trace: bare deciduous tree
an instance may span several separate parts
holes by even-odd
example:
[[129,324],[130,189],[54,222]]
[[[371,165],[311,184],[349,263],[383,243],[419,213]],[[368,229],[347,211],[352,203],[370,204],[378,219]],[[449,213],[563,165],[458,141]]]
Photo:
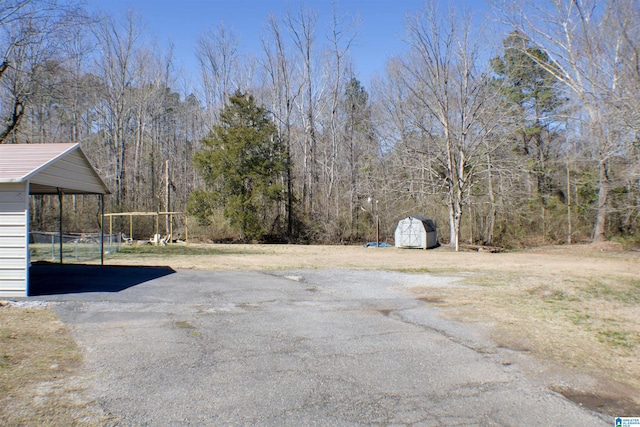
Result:
[[285,213],[287,220],[287,238],[291,241],[293,237],[293,219],[294,211],[293,204],[294,196],[293,192],[292,137],[293,118],[295,102],[302,89],[302,85],[296,83],[294,67],[287,51],[281,29],[275,16],[271,14],[268,19],[268,35],[263,38],[263,49],[265,57],[263,65],[266,74],[267,86],[270,90],[271,110],[274,115],[279,137],[285,143],[286,195]]
[[238,50],[239,41],[238,37],[233,31],[226,28],[223,23],[218,28],[203,34],[198,38],[196,54],[200,67],[206,104],[210,113],[215,120],[217,113],[225,104],[232,93],[237,89],[237,81],[234,85],[234,76],[240,66]]
[[314,211],[315,192],[318,181],[317,160],[317,141],[316,118],[317,89],[314,72],[317,68],[314,63],[314,46],[316,27],[318,18],[316,13],[301,7],[296,15],[288,11],[285,21],[299,56],[303,70],[304,89],[296,100],[297,105],[301,112],[302,123],[305,137],[303,145],[303,174],[302,203],[307,214],[313,215]]
[[95,28],[95,33],[98,43],[99,56],[97,60],[96,68],[102,80],[102,97],[103,101],[100,105],[99,113],[103,122],[107,139],[105,143],[109,146],[113,162],[113,174],[115,182],[116,205],[121,205],[126,198],[127,192],[127,154],[132,138],[128,131],[129,125],[134,113],[134,109],[130,97],[131,90],[136,86],[134,64],[136,47],[141,35],[142,24],[133,12],[129,12],[124,24],[120,25],[111,17],[103,17]]
[[58,39],[55,35],[60,28],[61,15],[72,6],[62,7],[54,0],[8,0],[0,4],[0,70],[0,79],[2,94],[2,105],[0,105],[0,114],[4,122],[0,132],[0,144],[12,135],[15,141],[15,133],[21,122],[30,101],[38,90],[38,86],[43,80],[38,75],[47,73],[41,71],[48,61],[53,59]]
[[336,190],[341,173],[339,169],[345,154],[341,149],[343,144],[341,142],[346,139],[344,133],[344,104],[343,100],[346,87],[348,83],[347,79],[348,55],[355,36],[353,32],[354,22],[345,21],[340,17],[334,3],[333,8],[333,17],[329,39],[330,43],[330,55],[326,62],[324,79],[328,84],[327,116],[328,123],[328,143],[324,144],[324,150],[322,163],[325,211],[325,217],[329,220],[333,211],[338,217],[340,210],[340,203]]
[[411,96],[409,111],[414,128],[420,132],[425,145],[422,150],[434,159],[428,170],[437,176],[446,192],[449,215],[450,244],[455,250],[459,249],[460,235],[463,206],[467,201],[469,191],[486,157],[487,138],[500,121],[495,117],[490,121],[487,116],[495,113],[494,104],[488,101],[496,95],[489,85],[488,73],[482,69],[479,60],[479,46],[469,24],[461,23],[452,10],[443,19],[432,4],[424,14],[410,20],[408,27],[411,55],[403,61],[402,76],[405,89]]
[[630,27],[637,26],[637,21],[632,21],[634,15],[622,12],[633,5],[634,0],[550,0],[542,2],[523,2],[503,7],[505,11],[512,11],[509,21],[517,30],[528,37],[551,57],[554,64],[537,61],[541,66],[563,83],[585,112],[583,119],[587,122],[588,135],[584,135],[591,141],[591,157],[598,164],[598,190],[597,211],[593,232],[593,241],[605,240],[606,221],[609,210],[610,166],[613,159],[623,154],[629,148],[629,140],[622,135],[615,121],[611,121],[611,102],[619,91],[622,77],[623,64],[629,61],[633,62],[633,48],[629,46],[628,32]]

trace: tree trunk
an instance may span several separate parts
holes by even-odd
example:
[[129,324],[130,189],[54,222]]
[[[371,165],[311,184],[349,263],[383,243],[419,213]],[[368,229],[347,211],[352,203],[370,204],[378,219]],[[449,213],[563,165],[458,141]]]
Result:
[[567,159],[566,168],[567,190],[567,244],[572,244],[572,229],[571,206],[571,195],[570,174],[569,163]]
[[597,212],[593,234],[593,243],[604,241],[606,240],[605,234],[606,224],[609,183],[608,168],[607,163],[603,161],[604,162],[600,162],[599,169],[598,194],[598,201]]
[[490,246],[493,245],[496,215],[496,203],[492,179],[493,178],[492,171],[492,166],[491,155],[487,152],[487,182],[489,201],[490,204],[483,233],[483,243]]

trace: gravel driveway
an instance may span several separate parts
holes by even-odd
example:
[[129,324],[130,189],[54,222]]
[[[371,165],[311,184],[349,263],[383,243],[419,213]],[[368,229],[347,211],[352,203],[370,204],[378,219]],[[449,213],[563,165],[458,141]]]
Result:
[[286,426],[418,425],[514,425],[541,426],[578,425],[612,425],[608,420],[571,402],[523,375],[506,350],[497,349],[472,326],[441,320],[434,309],[411,296],[410,286],[457,286],[449,278],[381,272],[317,270],[270,273],[180,270],[137,284],[106,289],[37,297],[52,302],[55,310],[70,327],[85,356],[84,375],[90,396],[122,426],[239,425]]

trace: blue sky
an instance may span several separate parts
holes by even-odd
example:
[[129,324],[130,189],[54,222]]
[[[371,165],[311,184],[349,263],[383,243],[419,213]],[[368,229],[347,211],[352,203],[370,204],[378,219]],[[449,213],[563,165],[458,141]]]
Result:
[[[146,25],[145,36],[165,45],[171,39],[176,60],[192,78],[197,78],[198,74],[195,56],[196,40],[200,34],[218,27],[221,21],[241,38],[241,52],[251,51],[260,56],[260,38],[263,33],[268,15],[272,13],[281,19],[288,7],[294,9],[301,3],[318,12],[320,20],[317,37],[323,37],[330,28],[326,23],[332,18],[332,4],[330,0],[288,1],[284,0],[93,0],[86,0],[89,11],[103,10],[118,18],[122,18],[128,9],[132,9],[140,15]],[[337,0],[338,13],[350,17],[360,16],[356,42],[351,53],[356,73],[366,85],[375,73],[382,73],[388,57],[401,52],[404,48],[403,40],[406,14],[424,10],[425,0]],[[484,13],[486,6],[484,0],[451,0],[454,5]]]

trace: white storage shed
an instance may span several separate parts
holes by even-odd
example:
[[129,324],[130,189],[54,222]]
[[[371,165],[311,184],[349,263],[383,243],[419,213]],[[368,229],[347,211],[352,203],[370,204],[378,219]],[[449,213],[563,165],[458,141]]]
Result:
[[29,195],[97,194],[102,196],[110,192],[99,175],[86,157],[79,144],[0,144],[0,297],[21,297],[28,296],[29,266]]
[[420,248],[424,249],[433,248],[440,246],[437,235],[436,225],[433,220],[423,216],[410,216],[399,221],[394,234],[395,246],[399,248]]

